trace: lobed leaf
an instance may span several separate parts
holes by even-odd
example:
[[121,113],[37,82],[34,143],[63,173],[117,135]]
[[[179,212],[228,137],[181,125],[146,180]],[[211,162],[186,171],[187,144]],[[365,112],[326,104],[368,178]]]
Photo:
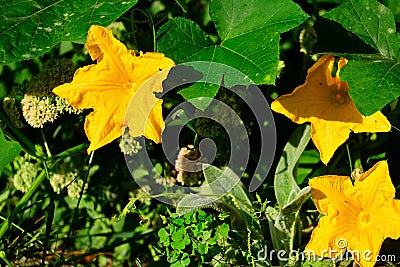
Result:
[[350,90],[349,92],[351,97],[356,104],[360,112],[365,115],[370,115],[383,108],[387,104],[400,96],[400,64],[398,61],[388,60],[375,60],[362,59],[350,61],[346,64],[341,73],[341,78],[347,82],[348,82]]
[[300,7],[290,0],[253,0],[249,1],[233,0],[217,0],[211,1],[210,11],[210,15],[215,22],[218,33],[222,40],[222,43],[234,37],[246,35],[257,30],[261,30],[265,33],[269,33],[273,32],[282,33],[287,31],[301,24],[308,16],[302,11]]
[[395,17],[395,22],[400,22],[400,2],[397,0],[383,0],[382,3],[389,8]]
[[17,61],[25,60],[41,56],[62,41],[70,41],[78,43],[85,43],[88,30],[92,24],[107,26],[116,19],[137,3],[137,0],[112,0],[108,1],[88,0],[84,1],[78,0],[49,0],[7,1],[3,0],[0,4],[0,10],[2,10],[2,16],[0,16],[0,64],[6,64]]
[[327,13],[324,17],[340,23],[343,27],[357,35],[362,40],[376,50],[387,59],[399,59],[400,37],[396,32],[396,27],[394,17],[389,8],[386,7],[375,0],[349,0]]
[[343,27],[357,35],[360,39],[376,50],[379,54],[371,56],[367,55],[363,56],[357,56],[349,60],[348,64],[344,67],[340,74],[341,79],[348,82],[350,96],[355,103],[359,111],[364,115],[370,115],[380,110],[387,104],[400,96],[400,70],[399,66],[400,54],[400,36],[396,31],[395,19],[389,8],[386,7],[375,0],[349,0],[327,13],[324,17],[340,23]]
[[[205,61],[222,63],[241,71],[257,84],[275,84],[279,55],[279,34],[297,26],[309,17],[298,5],[289,0],[273,0],[251,1],[227,0],[215,0],[210,2],[210,14],[215,24],[221,41],[215,45],[200,27],[189,20],[177,18],[171,20],[161,28],[158,34],[159,39],[158,46],[162,52],[179,64],[190,61]],[[181,93],[186,100],[199,97],[214,98],[218,91],[220,83],[211,86],[203,84],[191,86]],[[231,83],[226,75],[219,73],[214,75],[222,82],[223,77],[226,86],[230,87],[238,83]],[[209,101],[204,104],[197,102],[191,103],[204,110]]]

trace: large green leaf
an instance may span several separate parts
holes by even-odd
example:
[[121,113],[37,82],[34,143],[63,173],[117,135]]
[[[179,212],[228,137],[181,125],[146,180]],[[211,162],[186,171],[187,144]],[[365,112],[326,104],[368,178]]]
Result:
[[400,51],[400,36],[396,31],[396,27],[394,17],[389,8],[386,7],[375,0],[348,0],[338,7],[327,13],[324,17],[340,23],[343,27],[357,35],[360,39],[373,48],[379,53],[373,56],[358,56],[350,59],[348,64],[344,67],[340,74],[342,80],[348,82],[349,86],[349,93],[360,112],[365,115],[370,115],[381,109],[390,102],[400,96],[400,70],[399,65]]
[[[241,71],[257,84],[275,84],[279,55],[279,34],[297,26],[308,18],[298,5],[289,0],[268,0],[250,1],[228,0],[212,0],[210,6],[210,14],[216,26],[220,39],[219,44],[214,44],[208,36],[194,22],[181,18],[174,18],[162,27],[158,33],[159,40],[158,45],[159,50],[169,56],[177,63],[182,63],[190,61],[205,61],[222,63]],[[202,97],[214,98],[220,86],[214,85],[203,90],[206,85],[202,84],[180,92],[187,99]],[[231,82],[227,76],[218,74],[221,82],[223,76],[225,85],[229,87],[238,84]],[[195,105],[203,110],[205,106]]]
[[279,210],[279,212],[276,212],[270,207],[267,208],[269,227],[272,239],[273,246],[276,251],[282,250],[289,254],[294,248],[296,234],[299,234],[296,227],[299,221],[299,213],[302,206],[310,192],[310,187],[307,186],[298,192],[298,193],[293,200]]
[[317,3],[332,3],[339,4],[345,1],[346,0],[307,0],[308,3],[313,4],[313,1]]
[[124,13],[135,4],[138,0],[111,0],[107,1],[89,0],[43,0],[11,1],[1,0],[0,5],[0,9],[2,13],[0,17],[0,63],[3,64],[34,58],[43,54],[62,41],[71,41],[84,44],[89,27],[94,24],[98,25],[107,26]]
[[349,0],[327,13],[324,17],[340,23],[343,27],[357,35],[363,41],[375,49],[386,58],[391,59],[398,59],[399,55],[400,42],[400,38],[396,31],[396,27],[394,17],[389,8],[386,7],[375,0]]
[[300,125],[293,134],[284,148],[282,155],[278,163],[275,174],[274,181],[274,185],[275,195],[278,203],[281,208],[293,200],[301,189],[298,186],[295,178],[293,174],[294,170],[301,155],[309,142],[310,138],[310,134],[311,128],[309,125]]
[[246,205],[250,206],[252,205],[240,181],[240,177],[229,168],[227,167],[223,170],[220,169],[214,166],[205,164],[203,167],[203,171],[206,182],[201,186],[199,194],[191,194],[187,195],[177,204],[181,212],[187,212],[197,208],[201,208],[216,202],[220,199],[229,194],[232,195],[240,201],[240,206],[243,207]]
[[347,82],[350,87],[350,95],[357,105],[358,109],[365,115],[370,115],[381,109],[390,102],[400,96],[400,65],[398,61],[390,60],[376,60],[361,59],[357,60],[350,60],[341,73],[341,78]]
[[19,143],[15,141],[7,141],[4,137],[3,132],[4,131],[0,130],[0,153],[1,151],[0,158],[0,171],[10,162],[20,153],[21,149],[21,147]]
[[397,0],[383,0],[382,3],[389,8],[395,17],[395,21],[398,22],[400,21],[400,2]]
[[227,194],[231,194],[235,197],[247,204],[252,205],[246,193],[243,188],[241,181],[240,183],[240,178],[231,169],[227,167],[223,170],[211,165],[207,165],[204,169],[203,172],[208,185],[215,196],[221,196]]
[[222,44],[227,40],[234,38],[234,37],[246,35],[257,30],[261,30],[265,33],[274,32],[280,33],[285,32],[297,26],[309,17],[301,9],[298,5],[289,0],[252,0],[248,1],[234,0],[216,0],[211,1],[210,14],[216,25],[217,30],[222,40]]

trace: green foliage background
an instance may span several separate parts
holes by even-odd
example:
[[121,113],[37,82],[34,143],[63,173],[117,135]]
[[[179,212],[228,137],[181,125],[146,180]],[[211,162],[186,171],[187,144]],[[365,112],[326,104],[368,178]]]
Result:
[[[50,59],[69,59],[76,68],[92,63],[83,45],[90,25],[108,26],[117,38],[136,51],[158,51],[173,59],[177,64],[192,61],[205,61],[222,63],[237,69],[249,77],[249,81],[223,80],[226,86],[246,85],[251,81],[259,85],[269,103],[278,96],[290,92],[304,81],[306,72],[318,55],[327,53],[347,58],[350,62],[341,70],[340,77],[349,84],[351,97],[362,114],[369,115],[381,109],[395,128],[399,126],[399,110],[397,102],[400,92],[400,38],[398,32],[400,20],[400,2],[396,0],[264,0],[252,1],[224,0],[84,1],[48,0],[10,1],[0,0],[0,99],[3,103],[0,113],[0,222],[0,261],[11,266],[150,266],[285,266],[333,266],[332,261],[304,262],[294,259],[284,262],[274,259],[259,260],[256,256],[265,248],[302,251],[319,219],[307,187],[308,178],[326,174],[350,175],[355,168],[367,169],[380,159],[388,160],[392,177],[398,193],[400,181],[398,130],[386,134],[366,134],[352,135],[345,145],[340,147],[329,165],[325,166],[319,160],[319,153],[310,141],[310,126],[296,126],[281,115],[275,115],[278,139],[275,160],[268,176],[261,188],[250,195],[246,189],[257,162],[259,152],[257,123],[247,106],[217,86],[198,82],[164,98],[165,113],[186,99],[203,111],[210,102],[195,102],[191,98],[208,97],[227,102],[241,117],[251,139],[251,159],[243,177],[237,177],[232,171],[222,172],[229,149],[226,133],[207,120],[191,122],[183,133],[182,146],[197,145],[200,139],[209,137],[215,140],[219,150],[216,161],[200,175],[199,183],[210,183],[222,175],[222,183],[210,188],[210,194],[218,194],[222,188],[234,184],[232,192],[209,205],[207,198],[186,197],[175,207],[169,207],[147,196],[131,177],[117,142],[100,149],[90,156],[86,154],[88,142],[83,130],[84,117],[90,112],[60,114],[56,120],[38,129],[30,127],[20,114],[10,112],[4,102],[12,100],[18,111],[29,84]],[[176,170],[163,159],[161,146],[146,142],[153,161],[166,180],[176,182]],[[397,253],[399,246],[397,241],[386,241],[381,252]],[[55,191],[53,184],[55,177],[74,176]],[[186,203],[206,203],[199,210],[185,209]],[[335,265],[347,266],[352,262],[342,261]],[[216,76],[222,80],[226,73],[218,72]],[[56,100],[54,95],[48,95],[53,104]],[[145,175],[145,168],[134,171]],[[206,78],[212,74],[202,71]],[[23,182],[25,190],[17,186]]]

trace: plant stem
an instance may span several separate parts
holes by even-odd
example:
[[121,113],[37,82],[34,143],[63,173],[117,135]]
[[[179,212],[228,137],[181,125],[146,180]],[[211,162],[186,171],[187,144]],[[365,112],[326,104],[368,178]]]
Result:
[[156,34],[154,22],[151,14],[147,8],[146,10],[147,14],[150,19],[151,26],[152,28],[153,50],[154,52],[158,52],[157,51]]
[[68,246],[69,239],[72,232],[73,225],[77,215],[79,211],[79,206],[82,199],[84,189],[90,172],[90,168],[92,163],[94,152],[92,151],[90,155],[89,161],[88,164],[88,168],[85,175],[83,184],[82,185],[81,192],[75,209],[74,210],[72,217],[72,219],[64,245],[63,244],[63,249],[60,256],[60,264],[63,264],[63,256]]
[[47,143],[43,129],[39,129],[41,130],[41,133],[44,144],[46,151],[47,156],[50,158],[52,157],[50,150]]
[[346,148],[349,162],[350,172],[351,174],[353,171],[353,166],[351,157],[350,150],[348,144],[346,144]]
[[54,156],[53,158],[63,158],[67,157],[88,147],[88,145],[87,143],[83,143],[68,149]]
[[[33,236],[31,236],[33,235],[27,232],[25,232],[25,230],[18,225],[14,223],[11,223],[11,225],[19,230],[23,233],[26,233],[28,237],[33,238],[35,237]],[[5,218],[6,217],[0,216],[0,219],[4,221],[8,220]],[[38,243],[42,245],[43,243],[39,240],[37,240]]]
[[0,251],[0,258],[5,262],[6,262],[7,265],[11,267],[13,267],[13,266],[10,261],[7,260],[6,256],[4,251]]

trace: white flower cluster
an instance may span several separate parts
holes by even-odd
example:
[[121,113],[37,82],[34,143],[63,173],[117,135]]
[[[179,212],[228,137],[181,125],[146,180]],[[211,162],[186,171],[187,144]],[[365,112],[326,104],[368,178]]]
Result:
[[[60,194],[65,187],[67,187],[67,192],[69,197],[73,199],[74,199],[78,198],[82,190],[83,182],[85,182],[81,179],[76,179],[77,175],[77,173],[73,171],[69,171],[71,172],[61,173],[53,173],[50,177],[50,183],[54,191],[58,194]],[[83,191],[84,194],[87,190],[88,186],[87,182]]]
[[25,156],[20,158],[17,164],[18,168],[17,172],[15,174],[12,178],[13,185],[14,185],[16,189],[24,193],[28,191],[32,185],[38,173],[41,169],[38,163],[37,162],[33,162],[31,158],[27,153]]
[[137,139],[137,138],[131,136],[128,129],[125,129],[125,130],[120,141],[119,145],[121,152],[122,152],[126,155],[132,156],[133,155],[137,154],[142,148],[141,144],[140,143]]

